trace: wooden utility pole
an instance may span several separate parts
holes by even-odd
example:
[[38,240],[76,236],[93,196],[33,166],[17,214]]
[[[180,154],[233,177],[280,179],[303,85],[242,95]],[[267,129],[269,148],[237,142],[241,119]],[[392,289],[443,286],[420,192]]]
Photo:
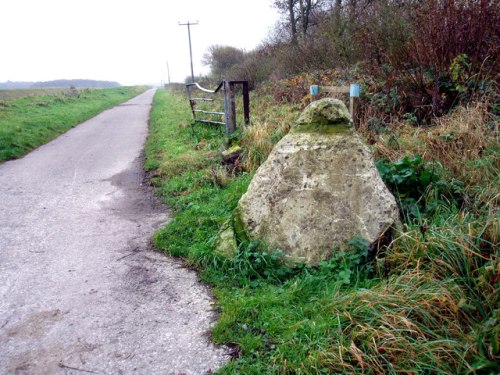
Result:
[[171,83],[170,74],[169,63],[167,60],[167,67],[168,81],[169,86]]
[[191,70],[192,83],[194,83],[194,73],[193,66],[192,47],[191,40],[190,27],[193,25],[198,25],[198,21],[194,22],[187,21],[189,22],[185,23],[177,23],[181,26],[187,26],[188,31],[189,45],[190,56]]

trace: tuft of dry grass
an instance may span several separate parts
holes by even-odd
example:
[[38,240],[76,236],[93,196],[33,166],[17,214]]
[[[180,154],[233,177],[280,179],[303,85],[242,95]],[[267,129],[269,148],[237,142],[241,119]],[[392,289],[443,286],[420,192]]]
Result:
[[244,128],[242,134],[240,144],[245,150],[243,163],[243,167],[247,172],[255,171],[267,158],[273,147],[283,136],[287,134],[293,124],[298,117],[300,108],[299,105],[284,104],[277,106],[272,97],[255,95],[252,99],[252,117],[251,126]]
[[244,166],[245,170],[250,171],[256,170],[267,158],[274,146],[272,135],[276,128],[274,123],[265,122],[256,122],[250,127],[245,129],[241,143],[246,150]]
[[448,115],[436,119],[434,125],[430,127],[412,127],[400,124],[396,127],[393,127],[389,133],[379,136],[375,144],[377,156],[393,160],[397,160],[408,154],[418,154],[428,161],[438,161],[451,176],[465,182],[467,186],[480,185],[485,182],[485,172],[496,180],[500,166],[500,153],[485,155],[485,151],[498,148],[499,134],[493,115],[487,111],[487,105],[483,102],[477,102],[466,107],[460,106]]
[[424,269],[430,272],[437,278],[458,277],[476,277],[475,272],[487,263],[496,264],[500,263],[498,248],[500,244],[500,217],[494,214],[487,217],[478,218],[468,212],[460,211],[448,216],[434,218],[431,222],[406,224],[404,228],[394,240],[386,259],[391,264],[391,268],[398,272],[402,272],[406,269]]
[[[390,279],[371,288],[338,295],[331,303],[331,313],[338,321],[339,338],[343,338],[344,342],[334,341],[334,345],[321,353],[322,361],[330,363],[331,370],[337,373],[371,373],[376,374],[399,373],[420,373],[438,368],[451,371],[464,372],[467,365],[461,356],[467,345],[459,339],[463,334],[463,329],[460,323],[463,312],[459,306],[464,293],[451,281],[438,281],[430,274],[417,270],[411,270]],[[413,371],[408,367],[411,362]]]

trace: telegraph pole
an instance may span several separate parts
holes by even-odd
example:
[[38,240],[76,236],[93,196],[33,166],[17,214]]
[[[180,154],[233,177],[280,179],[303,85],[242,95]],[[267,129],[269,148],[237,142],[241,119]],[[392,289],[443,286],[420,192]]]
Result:
[[192,83],[194,83],[194,74],[193,65],[192,48],[191,41],[190,26],[193,25],[198,25],[198,21],[194,22],[187,21],[189,22],[185,23],[177,23],[181,26],[187,26],[188,31],[189,45],[190,55],[191,71]]
[[169,63],[167,60],[167,65],[168,81],[169,86],[171,83],[170,74]]

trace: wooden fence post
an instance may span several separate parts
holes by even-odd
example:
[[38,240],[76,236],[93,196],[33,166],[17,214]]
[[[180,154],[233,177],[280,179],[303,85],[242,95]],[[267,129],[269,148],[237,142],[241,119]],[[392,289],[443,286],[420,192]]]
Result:
[[232,133],[236,130],[236,105],[234,87],[234,83],[228,81],[224,81],[224,86],[225,96],[224,100],[225,106],[225,112],[226,134],[228,135]]
[[190,86],[186,85],[186,89],[188,98],[190,105],[192,113],[194,119],[196,119],[195,108],[195,102],[193,102],[191,95],[191,93]]
[[243,88],[243,99],[244,115],[244,119],[245,125],[249,125],[250,123],[250,112],[249,91],[249,86],[248,81],[244,81],[242,82]]
[[358,129],[359,125],[359,104],[360,88],[359,84],[351,84],[350,87],[350,111],[355,129]]

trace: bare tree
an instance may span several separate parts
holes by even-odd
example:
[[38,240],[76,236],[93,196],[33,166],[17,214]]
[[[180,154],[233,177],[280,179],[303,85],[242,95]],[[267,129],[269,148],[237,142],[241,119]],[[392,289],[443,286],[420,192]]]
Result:
[[298,35],[306,36],[310,27],[313,14],[316,10],[320,10],[325,5],[331,1],[326,0],[274,0],[274,5],[281,13],[285,14],[288,19],[287,23],[289,26],[292,43],[296,44],[298,40]]

